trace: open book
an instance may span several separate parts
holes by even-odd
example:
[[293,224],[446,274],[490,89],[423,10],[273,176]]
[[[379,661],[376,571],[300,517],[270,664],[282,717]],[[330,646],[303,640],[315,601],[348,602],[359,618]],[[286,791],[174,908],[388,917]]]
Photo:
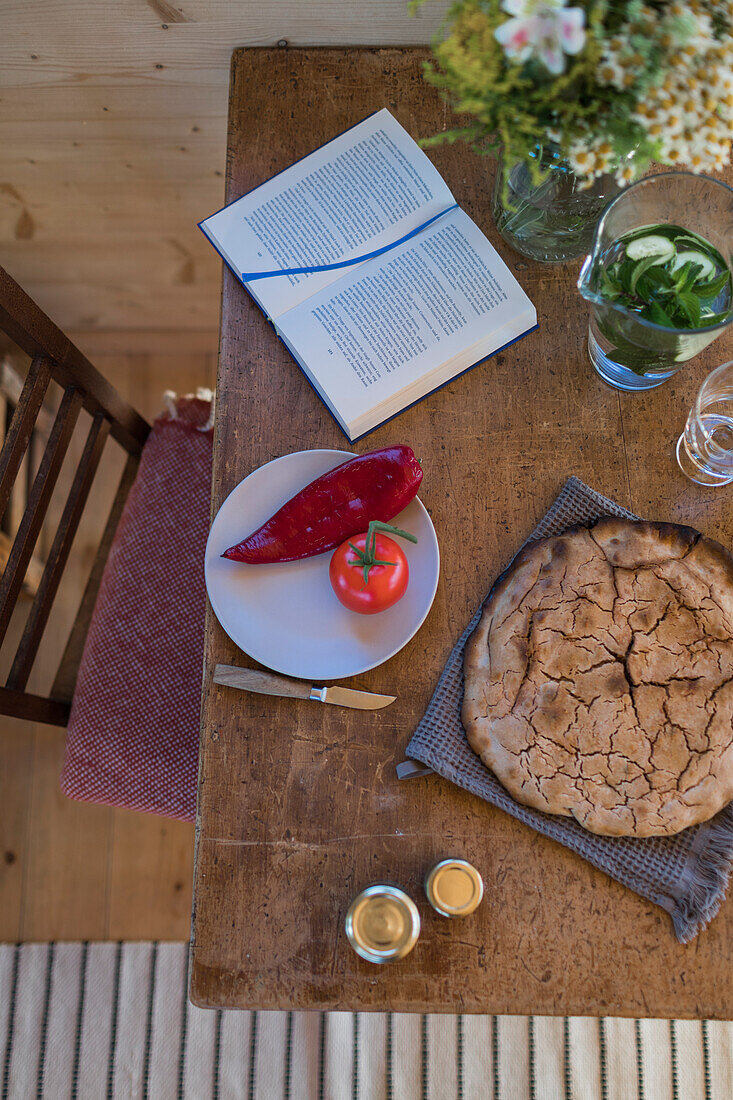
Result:
[[382,109],[207,219],[199,225],[263,311],[351,442],[536,327],[536,310],[478,226],[458,207],[453,195],[426,155],[387,110]]

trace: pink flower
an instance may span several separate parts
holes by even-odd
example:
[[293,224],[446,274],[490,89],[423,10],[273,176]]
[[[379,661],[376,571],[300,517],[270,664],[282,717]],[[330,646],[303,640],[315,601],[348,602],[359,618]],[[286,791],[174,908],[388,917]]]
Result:
[[585,11],[580,7],[565,8],[566,0],[504,0],[502,7],[512,17],[495,29],[495,35],[509,59],[521,62],[528,60],[532,56],[537,56],[551,73],[558,74],[565,69],[565,54],[576,54],[581,51],[585,43]]

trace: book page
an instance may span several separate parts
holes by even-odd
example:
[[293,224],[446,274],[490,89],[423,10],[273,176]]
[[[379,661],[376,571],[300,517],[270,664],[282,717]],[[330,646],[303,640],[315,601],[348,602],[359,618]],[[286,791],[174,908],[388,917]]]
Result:
[[[407,405],[425,377],[481,344],[481,358],[537,324],[534,307],[498,254],[465,212],[453,209],[406,243],[349,273],[330,287],[289,312],[278,323],[284,337],[313,380],[348,424],[358,420],[366,411],[401,395]],[[453,370],[454,374],[472,364],[467,362]]]
[[[450,191],[425,154],[387,110],[383,109],[201,223],[201,227],[237,274],[331,264],[369,253],[404,236],[455,201]],[[279,276],[244,283],[268,315],[274,318],[341,277],[342,270],[314,274]]]

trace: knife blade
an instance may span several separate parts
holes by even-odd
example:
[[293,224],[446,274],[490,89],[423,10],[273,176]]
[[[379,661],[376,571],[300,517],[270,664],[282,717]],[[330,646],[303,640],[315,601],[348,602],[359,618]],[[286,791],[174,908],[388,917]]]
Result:
[[214,683],[262,694],[303,699],[364,710],[382,709],[395,701],[396,697],[367,692],[338,686],[330,687],[317,687],[304,682],[257,670],[224,665],[216,665],[213,678]]
[[364,710],[381,709],[395,701],[396,697],[336,686],[331,687],[312,688],[309,699],[326,703]]

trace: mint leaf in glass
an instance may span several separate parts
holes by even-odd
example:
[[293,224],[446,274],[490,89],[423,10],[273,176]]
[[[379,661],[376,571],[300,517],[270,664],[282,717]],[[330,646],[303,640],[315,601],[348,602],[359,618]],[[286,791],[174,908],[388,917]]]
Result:
[[638,313],[645,319],[665,327],[691,330],[706,327],[725,319],[731,308],[731,271],[719,251],[707,240],[679,226],[658,224],[639,229],[620,237],[606,250],[600,270],[599,291],[602,298]]

